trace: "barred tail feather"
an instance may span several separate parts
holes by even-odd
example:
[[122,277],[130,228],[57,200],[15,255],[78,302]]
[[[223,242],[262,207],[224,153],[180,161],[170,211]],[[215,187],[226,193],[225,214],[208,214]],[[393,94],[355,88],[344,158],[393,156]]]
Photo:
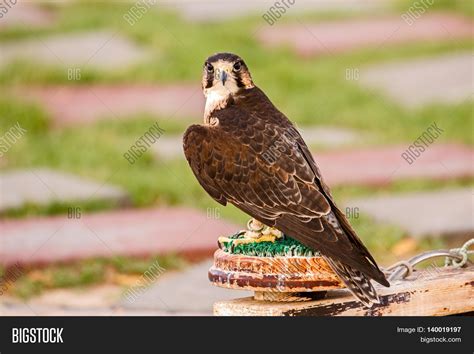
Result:
[[371,283],[369,278],[359,271],[353,268],[343,264],[341,262],[325,257],[325,259],[334,271],[339,277],[354,296],[366,306],[370,308],[375,304],[380,304],[380,301],[375,289]]

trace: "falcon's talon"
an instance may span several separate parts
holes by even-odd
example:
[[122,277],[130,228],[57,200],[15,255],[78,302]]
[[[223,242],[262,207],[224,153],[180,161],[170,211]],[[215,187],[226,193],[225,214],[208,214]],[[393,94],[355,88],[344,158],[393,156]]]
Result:
[[217,241],[219,250],[224,248],[224,243],[231,243],[236,239],[233,239],[228,237],[220,236]]
[[227,237],[222,236],[218,238],[218,243],[230,242],[234,239],[232,239],[228,237]]

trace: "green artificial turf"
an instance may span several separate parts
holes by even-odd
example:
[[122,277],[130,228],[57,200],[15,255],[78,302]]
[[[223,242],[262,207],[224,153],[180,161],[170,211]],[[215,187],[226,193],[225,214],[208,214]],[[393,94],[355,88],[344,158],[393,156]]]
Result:
[[[278,239],[274,242],[265,242],[242,244],[233,245],[233,241],[227,242],[223,242],[221,250],[233,254],[239,254],[251,256],[266,257],[289,256],[300,256],[309,257],[318,256],[319,253],[308,248],[297,241],[287,236],[283,237],[285,238]],[[243,233],[240,232],[228,237],[232,239],[239,239],[243,238]]]

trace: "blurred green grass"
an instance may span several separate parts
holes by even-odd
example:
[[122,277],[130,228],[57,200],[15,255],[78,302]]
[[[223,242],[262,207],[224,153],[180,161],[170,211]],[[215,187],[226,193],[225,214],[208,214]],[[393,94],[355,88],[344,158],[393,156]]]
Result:
[[[57,13],[58,22],[48,29],[36,30],[15,29],[0,32],[0,42],[11,42],[43,35],[106,29],[130,38],[146,48],[152,57],[145,63],[125,70],[108,73],[83,68],[80,82],[72,82],[67,80],[67,69],[56,66],[46,66],[33,62],[15,62],[0,72],[0,84],[6,93],[0,99],[0,127],[2,132],[17,122],[29,132],[6,154],[2,169],[38,166],[46,166],[121,186],[130,193],[133,205],[137,207],[184,204],[204,209],[217,206],[198,184],[183,158],[175,161],[157,161],[149,151],[131,166],[121,155],[157,120],[169,135],[181,135],[192,119],[170,121],[168,117],[157,117],[142,115],[121,121],[110,120],[71,128],[53,128],[48,115],[39,105],[25,103],[21,97],[13,97],[8,88],[18,86],[58,84],[77,85],[96,83],[158,83],[178,81],[199,82],[203,61],[208,55],[220,51],[230,51],[240,54],[249,65],[256,83],[288,117],[300,125],[317,124],[355,129],[371,137],[365,144],[370,145],[413,142],[434,120],[446,131],[438,140],[474,145],[472,101],[454,105],[433,104],[416,110],[406,110],[377,92],[369,92],[356,82],[345,80],[345,71],[349,68],[361,69],[365,66],[386,61],[427,56],[450,52],[472,50],[472,41],[448,41],[391,46],[387,45],[380,49],[362,49],[348,54],[307,59],[300,58],[286,48],[267,49],[259,46],[254,33],[265,24],[259,16],[233,20],[215,24],[195,24],[184,22],[171,12],[160,9],[149,10],[134,26],[130,26],[121,18],[131,4],[77,3],[61,7],[50,2],[49,6]],[[404,236],[400,230],[373,223],[370,219],[363,217],[354,221],[355,228],[374,253],[381,256]],[[444,183],[420,181],[402,182],[383,188],[342,187],[333,189],[337,200],[344,200],[357,195],[437,188],[453,185],[473,185],[474,181],[469,179]],[[52,207],[30,207],[10,212],[10,216],[63,213],[64,206],[57,205]],[[221,216],[243,224],[247,217],[232,206],[220,209]],[[82,205],[85,211],[93,211],[114,206],[91,204]],[[465,7],[458,1],[450,9],[464,13]],[[293,16],[287,16],[282,21],[297,21]],[[306,18],[322,18],[308,14]],[[340,17],[351,17],[343,13]],[[328,15],[330,19],[339,17]]]

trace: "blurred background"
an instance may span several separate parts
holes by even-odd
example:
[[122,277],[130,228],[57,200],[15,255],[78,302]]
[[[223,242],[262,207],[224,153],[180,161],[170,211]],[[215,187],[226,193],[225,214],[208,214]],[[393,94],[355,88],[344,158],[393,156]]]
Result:
[[230,51],[244,58],[256,83],[299,128],[317,159],[336,200],[380,265],[386,266],[427,249],[458,247],[473,235],[474,140],[473,135],[473,6],[468,0],[372,0],[256,1],[140,0],[136,2],[63,0],[50,2],[0,0],[0,314],[5,315],[198,315],[211,314],[213,301],[245,296],[245,292],[217,289],[208,282],[207,275],[218,236],[228,235],[244,227],[247,217],[233,207],[222,208],[204,193],[192,174],[182,154],[181,136],[188,125],[202,121],[204,102],[200,84],[203,61],[214,52]]

